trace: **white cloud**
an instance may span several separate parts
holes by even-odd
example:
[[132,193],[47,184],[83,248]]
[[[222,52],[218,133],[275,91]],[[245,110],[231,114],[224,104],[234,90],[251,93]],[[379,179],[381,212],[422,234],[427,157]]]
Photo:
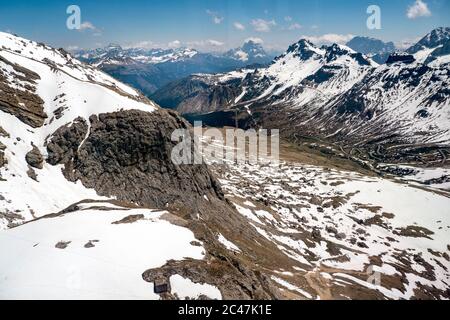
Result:
[[78,30],[82,32],[87,31],[91,31],[93,32],[93,36],[100,36],[102,35],[102,31],[95,26],[92,22],[86,21],[82,23],[81,24]]
[[163,46],[150,41],[144,40],[145,41],[141,41],[123,46],[124,49],[140,48],[147,49],[159,48]]
[[292,17],[288,16],[287,16],[283,19],[287,22],[291,22],[293,20]]
[[75,51],[80,49],[78,46],[74,45],[70,46],[67,46],[66,49],[68,51]]
[[319,29],[319,26],[317,25],[313,25],[312,24],[311,29],[315,30]]
[[264,42],[261,38],[253,37],[249,37],[251,38],[247,38],[245,41],[245,43],[252,41],[253,42],[257,44],[263,44]]
[[277,25],[275,21],[276,20],[270,20],[270,21],[262,19],[255,19],[251,21],[252,26],[253,26],[255,31],[260,32],[270,32],[272,27]]
[[209,40],[204,40],[190,41],[186,42],[186,46],[192,48],[202,51],[222,51],[224,48],[225,44],[224,42],[212,39],[207,39]]
[[212,46],[215,47],[220,47],[224,45],[224,43],[220,41],[209,39],[211,40],[207,40],[207,43]]
[[221,24],[223,22],[224,18],[220,16],[217,12],[212,11],[208,9],[207,11],[206,9],[206,13],[211,17],[214,24]]
[[428,7],[428,6],[424,1],[420,0],[416,0],[414,4],[408,7],[407,13],[407,17],[410,19],[415,19],[421,17],[427,17],[431,16],[431,12]]
[[173,41],[169,43],[168,42],[168,47],[174,49],[174,48],[178,48],[181,47],[181,42],[179,40],[175,40]]
[[288,30],[298,30],[302,28],[302,26],[301,25],[297,23],[295,23],[291,24],[288,28]]
[[239,22],[234,22],[233,27],[234,25],[235,29],[242,31],[245,30],[245,26]]
[[81,31],[88,30],[97,30],[97,29],[91,22],[87,21],[83,22],[80,26],[79,30]]
[[355,36],[351,34],[323,34],[325,35],[317,36],[302,36],[302,38],[304,38],[316,44],[329,44],[331,43],[344,44],[351,40]]

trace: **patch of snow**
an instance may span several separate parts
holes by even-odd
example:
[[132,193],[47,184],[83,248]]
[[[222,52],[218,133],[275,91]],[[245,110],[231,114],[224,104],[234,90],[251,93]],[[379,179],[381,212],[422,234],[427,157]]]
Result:
[[228,240],[221,234],[219,234],[218,238],[219,242],[223,244],[227,249],[238,252],[242,252],[241,251],[235,244]]
[[[67,214],[53,218],[44,218],[15,228],[0,232],[0,298],[5,299],[159,299],[159,296],[153,293],[153,285],[144,281],[141,276],[144,271],[162,266],[169,260],[182,260],[186,258],[204,259],[203,248],[189,244],[196,239],[191,231],[160,219],[164,212],[153,212],[142,209],[105,211],[85,210]],[[143,213],[144,219],[133,223],[111,224],[128,216]],[[65,249],[59,249],[54,246],[61,241],[70,242]],[[84,244],[97,239],[92,248],[85,248]]]
[[188,298],[193,299],[197,298],[202,295],[204,295],[212,299],[221,300],[222,296],[218,288],[208,284],[200,284],[192,282],[190,279],[184,278],[179,275],[175,275],[170,277],[170,281],[172,292],[177,294],[180,299]]

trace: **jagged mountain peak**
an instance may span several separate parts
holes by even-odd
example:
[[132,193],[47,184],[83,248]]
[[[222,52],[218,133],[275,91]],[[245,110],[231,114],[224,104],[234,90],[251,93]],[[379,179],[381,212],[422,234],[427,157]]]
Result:
[[306,39],[300,39],[299,41],[293,44],[289,47],[287,51],[288,53],[292,52],[296,52],[304,50],[314,50],[318,48],[313,44],[313,43]]
[[347,56],[349,58],[355,61],[360,65],[365,66],[375,66],[374,62],[370,59],[361,53],[355,51],[349,47],[345,45],[335,43],[328,46],[323,46],[322,48],[325,52],[325,58],[328,63],[338,60],[339,58]]
[[433,30],[427,35],[423,38],[426,39],[428,41],[433,42],[433,41],[437,42],[442,41],[447,41],[450,37],[450,27],[440,27]]
[[250,39],[251,40],[248,40],[243,44],[242,49],[245,52],[249,54],[257,55],[259,54],[263,56],[267,55],[261,43]]
[[268,56],[263,47],[262,43],[256,40],[252,39],[247,39],[241,47],[230,50],[223,55],[227,57],[245,62],[252,63],[259,63],[266,62]]
[[425,49],[432,49],[444,45],[450,41],[450,27],[440,27],[433,30],[424,37],[418,42],[407,50],[408,53],[413,54]]
[[317,59],[315,58],[320,58],[324,53],[324,51],[315,46],[313,43],[306,39],[300,39],[299,41],[295,43],[290,46],[289,47],[286,52],[277,58],[277,60],[281,59],[286,56],[288,55],[292,55],[303,60],[307,60],[312,58]]

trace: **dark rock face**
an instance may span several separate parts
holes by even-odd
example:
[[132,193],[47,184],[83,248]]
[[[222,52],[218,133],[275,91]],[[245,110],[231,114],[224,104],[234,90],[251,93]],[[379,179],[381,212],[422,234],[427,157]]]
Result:
[[27,172],[28,177],[38,182],[37,176],[36,173],[33,168],[29,166]]
[[164,209],[168,204],[195,211],[197,200],[202,199],[204,195],[217,199],[223,197],[220,187],[209,171],[206,165],[175,165],[171,160],[171,152],[176,143],[171,141],[171,133],[178,128],[190,128],[187,123],[174,113],[163,110],[158,110],[151,113],[139,111],[131,111],[102,114],[98,116],[91,116],[90,121],[91,125],[89,134],[86,140],[87,124],[79,118],[73,125],[62,127],[56,131],[47,146],[49,156],[47,160],[52,165],[65,164],[64,174],[68,180],[75,181],[80,180],[86,187],[95,189],[100,195],[114,196],[121,200]]
[[[2,168],[7,162],[6,158],[5,157],[4,152],[6,148],[6,146],[0,142],[0,168]],[[0,125],[0,137],[9,137],[9,135]],[[1,174],[0,177],[1,179]]]
[[326,82],[332,78],[341,68],[338,66],[325,66],[321,68],[318,71],[312,75],[309,76],[305,79],[308,81],[315,82],[313,83],[320,84]]
[[12,63],[5,59],[0,57],[1,62],[8,64],[14,69],[14,74],[15,78],[25,83],[25,90],[20,90],[10,86],[4,73],[0,70],[0,110],[13,115],[23,122],[35,128],[43,125],[47,115],[45,114],[43,106],[44,102],[35,92],[35,81],[40,79],[39,75],[32,71],[18,65]]
[[407,64],[412,63],[416,60],[415,59],[413,55],[397,54],[391,54],[385,63],[390,64],[398,62],[407,63]]
[[9,137],[9,135],[0,125],[0,137]]
[[27,153],[25,158],[27,162],[30,166],[34,168],[41,169],[43,168],[43,164],[44,160],[42,155],[37,147],[33,145],[32,148],[32,150]]
[[70,127],[67,125],[60,128],[55,132],[47,146],[48,156],[46,161],[51,165],[64,164],[68,164],[75,159],[79,147],[86,136],[88,129],[86,121],[82,118],[75,119]]
[[7,162],[7,161],[4,155],[4,151],[6,148],[7,147],[0,142],[0,168],[4,166]]
[[379,53],[381,54],[377,54],[371,57],[372,60],[379,64],[385,64],[390,55],[390,53]]

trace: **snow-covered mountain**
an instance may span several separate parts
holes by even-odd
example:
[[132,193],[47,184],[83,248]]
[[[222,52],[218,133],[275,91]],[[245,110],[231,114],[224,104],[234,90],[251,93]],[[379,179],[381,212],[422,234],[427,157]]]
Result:
[[222,54],[201,53],[194,49],[186,48],[163,49],[125,48],[112,44],[104,48],[89,50],[80,50],[73,53],[76,58],[91,65],[98,67],[115,78],[136,88],[148,97],[158,89],[167,84],[195,73],[209,73],[228,72],[249,65],[266,65],[271,62],[273,56],[268,55],[259,43],[249,40],[241,47]]
[[446,55],[448,28],[440,28],[432,32],[406,53],[391,54],[387,64],[379,65],[367,56],[341,45],[317,47],[304,39],[294,44],[268,67],[210,76],[197,75],[157,91],[152,97],[164,107],[167,100],[181,112],[187,114],[197,114],[234,109],[242,110],[243,124],[252,126],[256,123],[265,127],[284,128],[285,135],[291,138],[303,136],[318,138],[337,143],[346,149],[349,154],[360,154],[361,158],[379,161],[396,161],[405,160],[429,162],[446,160],[450,139],[450,115],[448,111],[450,96],[448,89],[450,70],[449,61],[450,55]]
[[446,44],[450,41],[450,27],[442,27],[435,29],[424,37],[414,45],[405,51],[411,54],[415,54],[421,51],[429,49],[434,49],[438,47],[442,46]]
[[[346,91],[355,83],[363,78],[377,64],[363,55],[355,52],[348,47],[336,44],[319,48],[306,40],[300,40],[299,42],[291,45],[284,54],[276,58],[269,67],[258,69],[246,69],[236,72],[214,75],[193,75],[190,80],[203,81],[205,90],[186,91],[185,99],[179,99],[178,110],[184,113],[199,113],[195,106],[203,106],[203,111],[208,111],[208,105],[214,105],[209,111],[228,108],[238,104],[256,101],[297,98],[301,89],[302,103],[306,103],[313,99],[321,99],[326,100],[335,95]],[[178,88],[172,86],[154,93],[154,99],[165,106],[163,102],[166,95],[171,98]],[[219,92],[228,92],[232,93],[221,104],[212,99],[211,93],[216,99],[221,99]],[[184,85],[191,87],[189,80],[180,82],[181,89]]]
[[436,65],[449,63],[450,49],[450,28],[447,27],[445,28],[442,27],[434,30],[423,38],[416,44],[410,48],[405,52],[412,54],[417,61],[422,63],[429,64],[435,61],[433,64]]
[[356,51],[364,54],[368,56],[377,63],[381,64],[385,63],[390,54],[394,53],[397,50],[393,42],[384,42],[380,40],[368,37],[363,37],[357,36],[350,40],[346,45],[352,49]]
[[75,52],[74,56],[80,60],[100,68],[106,65],[124,65],[137,63],[150,64],[155,64],[169,62],[182,61],[193,57],[199,52],[195,50],[187,48],[163,49],[123,48],[119,45],[115,44],[110,44],[108,47],[91,50],[80,50]]
[[226,57],[241,61],[250,65],[253,64],[267,64],[273,57],[269,56],[265,51],[261,43],[255,40],[249,38],[242,47],[233,49],[226,52],[224,55]]

